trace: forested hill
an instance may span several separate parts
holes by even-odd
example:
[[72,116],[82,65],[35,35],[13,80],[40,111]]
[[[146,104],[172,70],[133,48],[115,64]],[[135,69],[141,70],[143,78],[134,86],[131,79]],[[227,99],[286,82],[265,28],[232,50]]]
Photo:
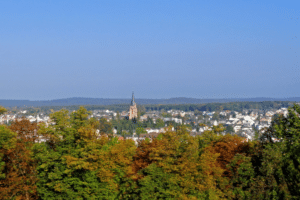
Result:
[[[73,98],[59,99],[53,100],[41,101],[19,100],[0,100],[0,105],[7,107],[25,107],[31,106],[35,107],[46,106],[60,106],[83,105],[104,105],[125,104],[129,104],[132,99],[116,99],[94,98],[78,98]],[[179,97],[181,98],[157,99],[136,99],[136,103],[141,105],[150,104],[191,104],[212,103],[216,103],[239,102],[252,102],[273,101],[293,101],[300,102],[300,97],[284,98],[266,98],[262,97],[256,98],[239,98],[217,99],[203,99],[189,98]]]

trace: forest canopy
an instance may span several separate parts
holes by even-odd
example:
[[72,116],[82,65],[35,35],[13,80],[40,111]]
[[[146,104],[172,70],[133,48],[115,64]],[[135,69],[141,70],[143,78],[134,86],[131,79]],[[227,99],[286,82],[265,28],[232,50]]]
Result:
[[[238,136],[219,134],[226,131],[224,127],[220,126],[204,131],[202,135],[190,136],[189,128],[183,125],[177,127],[173,132],[171,126],[166,127],[166,131],[153,138],[142,140],[137,144],[132,140],[112,134],[110,125],[105,119],[98,120],[87,117],[91,114],[85,107],[79,107],[74,113],[64,108],[50,114],[52,123],[32,123],[25,118],[16,120],[10,125],[0,125],[0,199],[297,199],[300,195],[300,172],[299,167],[300,159],[299,148],[300,130],[299,105],[290,106],[288,116],[280,115],[274,119],[268,130],[259,134],[256,140],[248,141]],[[263,104],[267,107],[275,105]],[[144,133],[143,129],[139,129],[140,133]],[[279,141],[274,143],[274,138]]]

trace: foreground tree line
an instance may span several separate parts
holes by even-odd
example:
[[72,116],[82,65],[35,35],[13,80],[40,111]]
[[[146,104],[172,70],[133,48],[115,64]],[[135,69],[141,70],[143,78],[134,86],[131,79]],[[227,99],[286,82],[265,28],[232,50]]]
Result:
[[[153,139],[141,141],[137,146],[132,140],[121,140],[110,133],[98,135],[99,121],[89,117],[89,112],[81,106],[77,111],[71,113],[66,110],[61,110],[50,115],[53,123],[49,125],[32,123],[25,119],[13,122],[10,126],[0,125],[0,199],[7,199],[171,199],[297,199],[300,195],[300,108],[297,104],[289,108],[289,114],[286,118],[282,116],[277,117],[266,132],[258,136],[257,140],[247,142],[241,137],[229,135],[223,136],[219,133],[224,131],[223,127],[214,127],[200,136],[192,137],[185,126],[177,127],[176,131],[172,131],[169,127],[166,132]],[[6,111],[0,107],[0,114]],[[37,142],[41,137],[46,141]],[[273,142],[276,137],[280,142]]]

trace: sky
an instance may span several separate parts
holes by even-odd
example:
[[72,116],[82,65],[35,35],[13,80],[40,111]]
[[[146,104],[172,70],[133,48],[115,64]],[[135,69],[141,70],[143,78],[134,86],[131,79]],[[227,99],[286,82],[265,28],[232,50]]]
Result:
[[150,1],[140,0],[133,1],[127,0],[87,0],[42,1],[17,0],[15,1],[0,1],[0,99],[13,99],[46,100],[76,97],[105,98],[130,98],[133,90],[136,98],[165,98],[180,97],[203,98],[242,98],[265,97],[281,98],[288,97],[300,97],[300,1],[278,0],[227,0],[202,1],[196,0],[154,0]]

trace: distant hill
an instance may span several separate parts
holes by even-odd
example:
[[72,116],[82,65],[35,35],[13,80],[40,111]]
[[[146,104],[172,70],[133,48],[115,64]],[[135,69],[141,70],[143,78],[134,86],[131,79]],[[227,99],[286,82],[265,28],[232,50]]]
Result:
[[[73,98],[59,99],[53,100],[41,101],[19,100],[0,100],[0,105],[6,107],[30,107],[51,106],[60,106],[83,105],[103,105],[126,104],[130,104],[131,99],[115,99],[93,98],[81,98],[75,97]],[[150,104],[193,104],[212,103],[216,103],[239,102],[252,102],[273,101],[289,101],[300,102],[300,97],[282,98],[266,98],[262,97],[254,98],[242,98],[220,99],[200,99],[192,98],[178,97],[180,98],[158,99],[135,99],[136,103],[141,105]]]

